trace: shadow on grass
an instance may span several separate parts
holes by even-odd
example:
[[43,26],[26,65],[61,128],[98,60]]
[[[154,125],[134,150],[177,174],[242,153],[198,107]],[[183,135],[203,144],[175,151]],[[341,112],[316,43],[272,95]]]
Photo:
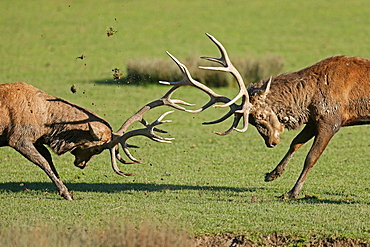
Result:
[[119,79],[115,79],[117,80],[111,79],[107,79],[97,80],[92,81],[97,84],[112,85],[133,85],[131,84],[130,84],[126,78],[123,78]]
[[[268,190],[264,187],[239,188],[222,186],[200,186],[184,185],[162,184],[157,184],[151,183],[147,184],[141,183],[64,183],[70,191],[90,192],[115,193],[125,191],[142,191],[147,192],[170,191],[188,190],[203,191],[224,191],[240,193],[247,192],[259,192]],[[14,192],[35,191],[39,191],[43,192],[48,191],[56,191],[54,184],[50,182],[9,182],[0,184],[0,191]],[[278,199],[289,203],[302,204],[364,204],[364,203],[351,199],[352,200],[344,199],[320,199],[315,196],[307,197],[287,200],[285,199]],[[370,203],[365,203],[369,205]]]
[[[158,184],[150,183],[152,184],[136,183],[64,183],[70,191],[100,192],[108,193],[112,193],[124,191],[142,191],[151,192],[171,190],[173,191],[182,190],[198,190],[203,191],[207,190],[212,191],[221,191],[244,192],[254,192],[266,189],[264,188],[236,188],[232,187],[212,186],[198,186],[184,185],[162,184]],[[49,191],[56,190],[54,184],[45,182],[11,182],[7,183],[0,183],[0,191],[22,192],[26,190],[41,191]]]
[[149,85],[162,85],[157,81],[142,81],[138,82],[136,81],[132,81],[132,79],[124,77],[119,78],[121,79],[105,79],[92,81],[95,82],[93,83],[107,85],[126,86],[141,86],[145,87]]
[[304,197],[306,198],[300,198],[293,200],[290,201],[294,203],[314,204],[365,204],[358,201],[351,199],[352,200],[346,199],[341,199],[337,200],[333,199],[320,199],[316,197],[312,197],[308,198]]

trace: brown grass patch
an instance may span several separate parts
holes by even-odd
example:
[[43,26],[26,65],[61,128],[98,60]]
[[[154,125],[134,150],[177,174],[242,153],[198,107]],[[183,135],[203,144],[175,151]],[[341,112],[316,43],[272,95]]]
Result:
[[322,238],[316,238],[312,236],[304,237],[298,237],[279,233],[264,235],[251,239],[244,235],[232,234],[231,233],[225,234],[205,235],[194,238],[190,237],[187,232],[173,228],[165,227],[160,227],[154,224],[143,224],[137,228],[131,225],[110,226],[105,230],[94,230],[79,228],[62,231],[46,225],[26,226],[13,226],[5,230],[0,233],[0,246],[29,247],[27,246],[70,247],[80,246],[89,247],[97,246],[112,247],[118,246],[131,247],[192,247],[248,247],[271,246],[333,246],[337,247],[352,246],[370,247],[370,244],[361,240],[336,237]]
[[302,238],[289,235],[274,233],[276,234],[261,235],[258,240],[252,241],[243,235],[230,234],[226,234],[208,235],[197,237],[196,240],[195,246],[200,247],[249,247],[272,246],[296,246],[319,247],[346,247],[350,246],[355,247],[370,247],[370,244],[357,239],[341,238],[333,238],[333,237],[318,239],[311,237]]
[[32,226],[14,226],[0,233],[0,246],[29,247],[27,246],[70,247],[77,247],[81,246],[88,247],[102,246],[107,247],[123,246],[128,247],[185,247],[194,246],[194,240],[189,237],[184,231],[178,231],[171,228],[165,228],[147,224],[144,224],[138,227],[127,225],[109,227],[107,230],[93,230],[81,228],[62,231],[46,225]]
[[[128,61],[127,70],[125,81],[128,83],[146,83],[150,82],[155,83],[162,80],[169,81],[178,81],[182,79],[181,73],[175,63],[170,59],[160,58],[162,59],[139,59]],[[270,55],[255,59],[250,57],[246,57],[233,60],[234,66],[238,69],[246,84],[253,83],[267,77],[276,75],[281,71],[284,66],[283,60],[280,56]],[[218,66],[217,64],[197,59],[188,58],[180,62],[185,64],[191,73],[193,78],[208,86],[219,87],[233,87],[237,86],[233,77],[227,73],[199,69],[198,66]]]

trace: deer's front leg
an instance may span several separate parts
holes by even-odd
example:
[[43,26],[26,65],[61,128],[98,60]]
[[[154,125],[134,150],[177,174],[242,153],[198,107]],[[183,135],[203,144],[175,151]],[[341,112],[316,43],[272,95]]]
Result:
[[281,176],[284,173],[286,166],[296,151],[314,136],[314,130],[311,126],[307,124],[303,129],[293,140],[288,151],[284,157],[280,162],[275,168],[274,170],[269,173],[266,174],[265,178],[265,182],[269,182],[274,180]]
[[[34,145],[34,144],[28,141],[20,141],[13,147],[20,153],[29,160],[39,166],[49,177],[55,185],[56,186],[59,193],[62,197],[68,200],[72,200],[73,199],[67,188],[57,174],[54,173],[55,168],[53,164],[49,164],[49,159],[51,162],[51,157],[46,156],[48,157],[45,158],[38,150]],[[46,150],[44,150],[38,146],[39,149],[44,151]]]
[[296,183],[292,189],[287,193],[281,196],[283,198],[297,198],[299,195],[303,186],[305,180],[311,168],[314,166],[329,142],[339,128],[337,130],[333,130],[330,126],[325,126],[328,128],[318,128],[318,133],[308,154],[306,158],[304,163],[304,167]]
[[34,145],[37,150],[47,161],[50,167],[57,178],[60,179],[60,177],[55,167],[53,162],[52,157],[49,151],[44,145],[40,144],[34,144]]

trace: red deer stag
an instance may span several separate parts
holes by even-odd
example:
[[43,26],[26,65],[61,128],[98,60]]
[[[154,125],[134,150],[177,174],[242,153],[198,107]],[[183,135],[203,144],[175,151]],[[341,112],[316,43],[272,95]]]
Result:
[[[314,138],[312,146],[305,160],[303,169],[294,187],[288,192],[282,195],[283,198],[297,198],[309,171],[313,167],[331,139],[341,126],[361,125],[370,123],[370,60],[356,57],[338,56],[329,57],[311,66],[293,73],[283,74],[251,85],[247,90],[240,74],[232,64],[225,49],[219,41],[207,33],[207,36],[216,44],[221,54],[220,58],[201,57],[208,60],[219,63],[223,67],[200,67],[200,68],[219,71],[230,72],[236,79],[240,89],[239,94],[232,100],[217,94],[209,88],[193,79],[185,66],[170,54],[171,58],[177,63],[183,74],[183,80],[179,82],[161,82],[172,85],[189,85],[197,87],[207,93],[211,98],[207,104],[198,110],[188,112],[200,112],[218,102],[225,103],[214,107],[230,107],[230,111],[225,116],[218,120],[203,124],[211,124],[218,123],[234,115],[234,121],[230,129],[223,133],[215,132],[221,135],[228,134],[234,130],[241,131],[246,131],[248,122],[255,126],[269,148],[275,147],[280,141],[279,135],[283,132],[284,128],[296,130],[304,124],[304,128],[293,140],[287,153],[274,170],[265,175],[265,182],[273,181],[283,173],[287,164],[297,150],[310,139]],[[237,125],[243,117],[245,126],[241,129],[237,129]],[[243,99],[240,105],[235,103],[239,99]]]
[[[128,176],[133,174],[121,172],[116,163],[116,158],[123,163],[142,163],[130,154],[128,147],[134,147],[126,143],[127,139],[138,135],[142,135],[159,142],[170,142],[172,138],[166,138],[156,135],[153,131],[167,133],[154,127],[169,121],[161,121],[169,112],[162,114],[157,120],[150,124],[143,119],[143,114],[154,107],[166,105],[182,110],[186,109],[176,104],[191,105],[183,101],[170,99],[177,86],[173,87],[161,98],[146,105],[126,121],[115,134],[108,122],[91,111],[62,99],[54,97],[28,84],[19,82],[0,85],[0,111],[1,115],[0,124],[0,146],[10,146],[41,168],[49,177],[55,185],[60,195],[68,200],[72,200],[72,196],[60,178],[54,166],[50,152],[44,145],[48,145],[58,156],[70,151],[75,157],[74,165],[80,168],[84,168],[89,160],[95,155],[106,149],[110,149],[112,167],[116,173],[122,176]],[[136,121],[141,122],[146,128],[127,131],[128,127]],[[118,151],[118,143],[122,146],[123,150],[131,161],[127,162],[122,159]]]

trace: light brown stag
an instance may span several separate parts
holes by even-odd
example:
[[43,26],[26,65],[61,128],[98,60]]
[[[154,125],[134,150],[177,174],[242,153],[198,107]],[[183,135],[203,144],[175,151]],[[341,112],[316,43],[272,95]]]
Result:
[[[167,133],[154,127],[169,121],[161,121],[169,112],[162,114],[157,120],[150,124],[143,119],[144,113],[156,106],[167,105],[183,111],[185,109],[176,104],[191,105],[183,101],[169,99],[178,86],[173,87],[161,98],[146,105],[126,121],[116,133],[112,132],[112,128],[107,121],[87,109],[73,104],[65,100],[50,95],[26,83],[19,82],[0,85],[0,146],[10,146],[20,153],[29,160],[39,166],[49,177],[55,185],[60,195],[68,200],[72,200],[72,196],[60,178],[53,163],[51,154],[44,145],[48,145],[58,156],[70,151],[75,157],[74,165],[80,168],[84,168],[89,160],[95,155],[106,149],[110,149],[112,167],[116,173],[122,176],[128,176],[133,174],[120,172],[116,162],[116,158],[123,163],[142,163],[130,154],[128,148],[133,146],[127,144],[127,139],[138,135],[142,135],[159,142],[171,142],[171,138],[166,138],[156,135],[153,131]],[[129,126],[136,121],[141,122],[146,128],[127,131]],[[124,161],[118,151],[118,144],[120,144],[131,162]]]
[[[208,34],[206,35],[216,44],[221,54],[220,58],[201,57],[208,60],[219,63],[223,67],[200,67],[204,69],[229,72],[236,78],[240,91],[234,99],[229,99],[216,93],[206,86],[193,79],[186,67],[170,54],[171,58],[176,62],[183,74],[183,80],[179,82],[161,82],[172,85],[189,85],[199,88],[208,94],[211,99],[207,104],[198,110],[188,112],[200,112],[211,106],[220,107],[230,107],[230,111],[225,116],[218,120],[203,124],[211,124],[218,123],[234,115],[234,121],[230,129],[222,133],[216,132],[221,135],[230,134],[233,130],[240,131],[247,131],[248,122],[255,126],[264,140],[267,147],[275,147],[280,141],[280,135],[285,129],[297,129],[305,124],[302,130],[293,140],[287,153],[274,170],[266,174],[265,181],[273,181],[283,173],[287,164],[297,150],[310,139],[314,138],[313,144],[306,157],[303,169],[294,187],[281,197],[288,198],[294,198],[298,197],[308,173],[320,156],[333,136],[343,126],[370,124],[370,60],[356,57],[338,56],[329,57],[313,65],[299,71],[280,75],[252,85],[247,89],[238,70],[232,64],[223,45],[213,37]],[[237,128],[238,124],[243,117],[245,126],[241,129]],[[220,105],[214,105],[218,102],[225,103]],[[241,98],[241,105],[236,103]]]

